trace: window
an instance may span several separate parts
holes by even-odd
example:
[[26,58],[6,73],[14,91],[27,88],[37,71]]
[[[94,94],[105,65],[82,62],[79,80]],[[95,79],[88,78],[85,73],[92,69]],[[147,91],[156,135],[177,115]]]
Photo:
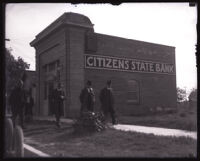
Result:
[[127,95],[127,102],[132,103],[139,103],[139,83],[135,80],[129,80],[128,83],[128,90],[129,88]]
[[43,70],[46,74],[47,70],[47,65],[44,65],[43,68]]
[[55,70],[55,62],[53,62],[49,64],[49,71],[51,71]]
[[56,67],[59,67],[60,65],[60,61],[58,59],[56,62]]
[[54,61],[48,64],[49,70],[49,71],[53,71],[54,70],[60,66],[60,62],[61,61],[58,60]]
[[44,85],[44,100],[48,99],[47,98],[47,82],[45,80]]

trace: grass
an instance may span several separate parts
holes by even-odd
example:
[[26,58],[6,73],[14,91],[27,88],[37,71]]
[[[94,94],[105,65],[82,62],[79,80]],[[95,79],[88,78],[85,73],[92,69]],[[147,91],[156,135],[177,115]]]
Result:
[[176,129],[179,129],[191,131],[197,131],[197,115],[196,108],[188,106],[190,105],[186,103],[182,103],[178,104],[177,111],[178,112],[171,113],[161,114],[163,113],[158,113],[154,115],[144,116],[120,116],[118,117],[119,123],[124,124],[130,124],[147,126],[160,127]]
[[[61,129],[57,129],[54,124],[49,124],[46,126],[43,124],[38,123],[36,124],[29,125],[28,129],[23,132],[26,138],[25,142],[48,154],[49,154],[53,157],[135,157],[154,157],[158,158],[169,157],[196,157],[196,149],[197,145],[196,140],[191,139],[182,137],[178,138],[174,137],[164,137],[144,134],[131,132],[126,132],[120,131],[113,129],[108,129],[102,132],[97,133],[79,134],[74,135],[72,126],[64,124]],[[27,138],[32,139],[32,143],[27,141]]]
[[[28,129],[24,130],[25,139],[25,143],[26,143],[54,157],[114,157],[153,158],[170,158],[174,157],[181,158],[196,157],[197,153],[197,141],[190,138],[180,137],[171,137],[155,136],[151,134],[146,134],[131,132],[126,132],[120,131],[113,129],[108,129],[102,132],[96,133],[80,134],[78,135],[73,133],[73,129],[71,124],[63,124],[61,129],[57,129],[54,122],[50,121],[35,121],[28,125]],[[197,117],[196,112],[196,108],[192,108],[186,103],[182,103],[178,105],[176,113],[166,113],[168,114],[159,113],[149,116],[122,116],[118,118],[120,124],[130,124],[160,127],[179,129],[194,131],[198,130],[197,129],[197,122],[196,124]]]

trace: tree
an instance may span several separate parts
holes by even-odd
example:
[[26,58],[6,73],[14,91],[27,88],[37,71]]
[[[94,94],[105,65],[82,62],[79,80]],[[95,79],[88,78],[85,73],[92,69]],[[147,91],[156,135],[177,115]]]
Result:
[[12,50],[6,48],[5,51],[5,56],[6,62],[5,60],[6,66],[6,73],[5,71],[6,77],[6,91],[8,96],[10,92],[10,91],[16,83],[16,81],[23,78],[24,76],[25,78],[25,70],[28,69],[29,69],[30,64],[28,64],[20,57],[19,56],[16,60],[14,57],[11,53]]
[[190,94],[189,95],[188,99],[190,100],[188,101],[197,101],[197,89],[193,88]]
[[177,87],[177,102],[182,102],[187,100],[186,91],[185,89],[180,89],[182,88]]
[[189,107],[195,109],[196,109],[197,105],[197,89],[194,89],[194,87],[189,95],[188,100],[189,98]]

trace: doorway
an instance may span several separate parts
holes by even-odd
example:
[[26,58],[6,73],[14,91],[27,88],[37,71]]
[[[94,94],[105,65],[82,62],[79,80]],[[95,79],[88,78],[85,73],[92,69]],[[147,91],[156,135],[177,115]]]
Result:
[[48,115],[53,115],[54,114],[53,107],[54,109],[53,104],[54,106],[53,101],[53,97],[54,83],[53,81],[49,81],[48,84]]

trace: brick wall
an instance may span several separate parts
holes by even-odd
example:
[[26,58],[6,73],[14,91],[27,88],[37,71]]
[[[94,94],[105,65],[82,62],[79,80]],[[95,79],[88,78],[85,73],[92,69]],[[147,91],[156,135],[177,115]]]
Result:
[[[106,81],[112,79],[115,98],[115,104],[118,114],[130,114],[143,113],[148,112],[151,108],[155,108],[159,106],[165,108],[176,108],[176,75],[172,75],[151,73],[139,73],[119,71],[114,71],[102,69],[85,69],[85,78],[93,82],[93,86],[95,90],[97,99],[96,106],[97,111],[100,107],[99,96],[99,90],[106,85]],[[170,63],[175,64],[175,48],[171,47],[155,44],[132,40],[126,39],[105,35],[97,34],[97,52],[87,53],[88,54],[101,55],[128,58],[152,61],[157,61],[165,63]],[[140,99],[139,104],[135,103],[131,103],[127,102],[127,92],[129,91],[128,86],[128,80],[136,80],[139,84],[139,91]]]

